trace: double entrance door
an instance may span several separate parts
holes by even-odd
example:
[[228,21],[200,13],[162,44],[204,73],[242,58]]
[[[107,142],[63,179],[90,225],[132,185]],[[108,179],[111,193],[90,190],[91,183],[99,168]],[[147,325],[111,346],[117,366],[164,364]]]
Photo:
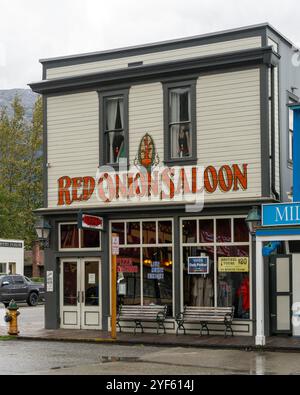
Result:
[[77,259],[70,258],[61,260],[60,277],[60,316],[62,328],[77,329],[101,329],[101,262],[99,258],[89,258]]

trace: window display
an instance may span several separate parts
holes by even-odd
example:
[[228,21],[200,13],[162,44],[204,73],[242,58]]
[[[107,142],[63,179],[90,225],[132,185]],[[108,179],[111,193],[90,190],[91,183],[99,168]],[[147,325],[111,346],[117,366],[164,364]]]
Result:
[[173,249],[172,245],[173,235],[173,224],[171,220],[158,220],[146,221],[120,221],[111,223],[111,231],[117,233],[119,229],[122,233],[126,229],[126,236],[120,237],[120,249],[117,261],[118,279],[118,303],[129,305],[148,305],[152,304],[168,306],[167,314],[172,317],[173,279]]
[[[250,319],[251,313],[250,284],[251,265],[250,262],[250,246],[248,229],[244,218],[239,217],[237,218],[191,219],[186,218],[182,220],[182,238],[183,242],[182,251],[183,275],[183,293],[184,297],[183,301],[184,305],[208,307],[213,306],[228,307],[235,306],[235,318],[242,319]],[[209,256],[210,270],[208,275],[198,274],[199,275],[188,274],[187,262],[189,257]],[[197,220],[199,228],[198,235],[195,226]],[[190,226],[188,230],[185,228],[190,224],[194,224],[194,226]],[[220,263],[219,258],[224,258]]]

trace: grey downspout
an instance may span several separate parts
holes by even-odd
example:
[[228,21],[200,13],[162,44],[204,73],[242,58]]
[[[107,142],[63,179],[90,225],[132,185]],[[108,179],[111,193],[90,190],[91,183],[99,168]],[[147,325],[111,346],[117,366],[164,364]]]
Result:
[[271,118],[271,190],[275,198],[276,198],[279,202],[280,198],[279,194],[276,189],[275,174],[275,163],[276,159],[275,150],[275,93],[274,68],[275,67],[271,66]]

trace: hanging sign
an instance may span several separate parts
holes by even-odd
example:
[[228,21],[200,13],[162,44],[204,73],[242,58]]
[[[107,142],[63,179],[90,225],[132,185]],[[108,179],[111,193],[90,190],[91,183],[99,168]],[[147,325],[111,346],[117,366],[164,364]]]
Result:
[[79,213],[78,224],[78,228],[88,229],[92,230],[96,230],[98,231],[103,230],[103,219],[102,217],[85,214]]
[[249,272],[249,258],[247,257],[219,257],[218,262],[218,271],[221,272]]
[[188,257],[188,274],[200,274],[205,275],[209,274],[209,257]]

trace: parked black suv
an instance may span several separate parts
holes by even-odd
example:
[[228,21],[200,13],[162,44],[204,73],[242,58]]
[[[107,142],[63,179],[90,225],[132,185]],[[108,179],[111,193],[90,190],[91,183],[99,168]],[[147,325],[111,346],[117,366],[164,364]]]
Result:
[[16,302],[26,302],[30,306],[36,306],[40,300],[44,298],[44,284],[35,283],[26,277],[21,275],[0,275],[0,301],[7,307],[13,298]]

